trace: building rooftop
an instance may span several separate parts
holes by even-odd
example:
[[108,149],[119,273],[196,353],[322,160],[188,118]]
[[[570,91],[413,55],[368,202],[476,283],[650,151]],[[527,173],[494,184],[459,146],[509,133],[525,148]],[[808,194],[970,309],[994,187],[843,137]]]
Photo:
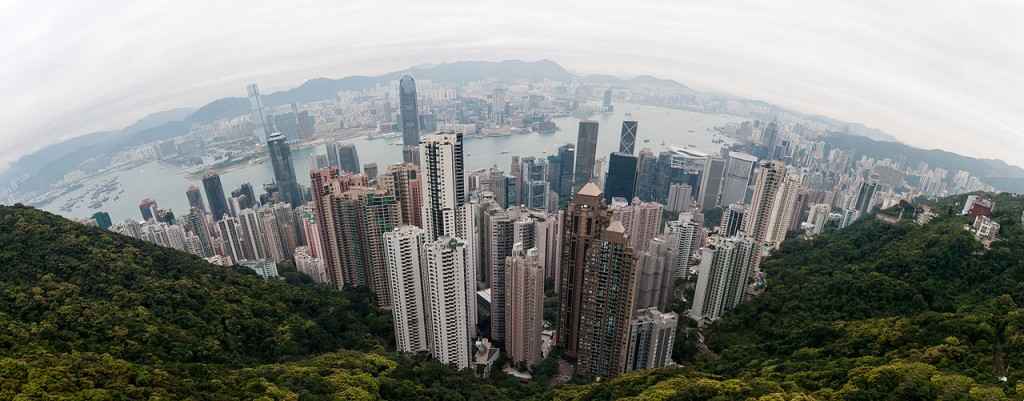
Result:
[[729,154],[730,158],[734,158],[738,159],[753,162],[757,162],[758,158],[752,155],[746,153],[738,152],[729,152]]
[[597,185],[592,182],[588,182],[579,190],[577,194],[580,195],[595,197],[600,197],[603,193]]

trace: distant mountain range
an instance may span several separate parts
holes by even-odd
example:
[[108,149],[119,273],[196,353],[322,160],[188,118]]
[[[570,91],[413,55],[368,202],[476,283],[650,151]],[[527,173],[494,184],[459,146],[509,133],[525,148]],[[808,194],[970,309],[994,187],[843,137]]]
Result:
[[[337,92],[345,90],[361,90],[394,80],[407,73],[424,80],[454,83],[493,79],[502,81],[529,80],[578,81],[587,85],[611,86],[643,92],[669,93],[669,99],[677,99],[682,103],[669,106],[708,112],[732,114],[750,118],[795,118],[847,133],[895,143],[895,138],[881,131],[858,124],[843,122],[826,117],[802,114],[760,101],[696,91],[676,81],[641,75],[626,79],[609,75],[575,75],[551,60],[529,61],[508,60],[499,62],[467,61],[420,66],[376,76],[351,76],[339,79],[319,78],[309,80],[297,87],[264,95],[264,103],[270,107],[293,103],[303,103],[334,99]],[[172,138],[186,134],[192,125],[240,116],[249,112],[249,101],[243,97],[228,97],[215,100],[197,109],[182,108],[152,114],[121,130],[91,133],[48,146],[16,161],[0,175],[0,188],[8,188],[12,182],[18,182],[18,192],[22,194],[45,191],[74,168],[100,168],[102,163],[88,163],[89,159],[98,158],[144,143]],[[1024,185],[1015,181],[1005,182],[1004,177],[1024,177],[1024,170],[1001,162],[980,170],[967,170],[1001,189],[1021,191]]]

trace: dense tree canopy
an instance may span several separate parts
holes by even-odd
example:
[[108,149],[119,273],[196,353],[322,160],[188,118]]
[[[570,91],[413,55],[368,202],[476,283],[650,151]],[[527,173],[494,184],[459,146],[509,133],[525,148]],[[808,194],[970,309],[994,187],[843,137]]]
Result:
[[695,336],[678,336],[687,358],[680,367],[631,373],[603,382],[548,387],[545,382],[555,373],[555,361],[545,361],[536,383],[522,384],[499,373],[486,380],[439,365],[423,355],[394,354],[389,315],[375,310],[366,291],[317,288],[287,265],[281,267],[287,280],[263,280],[245,270],[212,266],[192,256],[78,224],[26,207],[0,207],[0,328],[0,399],[31,400],[380,400],[615,400],[1024,400],[1024,308],[1024,228],[1021,221],[1024,198],[998,194],[994,217],[1002,226],[999,239],[987,250],[963,228],[968,219],[955,215],[963,195],[929,203],[941,215],[923,227],[908,218],[892,225],[869,217],[852,226],[811,239],[792,239],[761,265],[768,279],[768,290],[704,331],[706,346],[694,346]]

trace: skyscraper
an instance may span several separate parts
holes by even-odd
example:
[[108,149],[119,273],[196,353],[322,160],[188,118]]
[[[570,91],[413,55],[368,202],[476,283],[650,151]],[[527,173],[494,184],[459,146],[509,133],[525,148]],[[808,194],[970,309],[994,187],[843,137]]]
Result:
[[222,240],[222,254],[230,258],[232,263],[237,263],[245,259],[244,252],[242,248],[242,240],[237,218],[227,216],[217,222],[220,242]]
[[855,207],[860,216],[864,216],[871,212],[874,205],[873,201],[874,195],[878,188],[878,183],[871,181],[861,182],[857,195]]
[[139,210],[140,210],[143,222],[146,222],[154,219],[157,217],[158,207],[157,203],[154,199],[146,198],[139,202]]
[[646,308],[638,311],[630,323],[627,365],[625,371],[662,368],[671,362],[671,358],[678,318],[676,313],[664,313],[656,308]]
[[250,104],[251,120],[260,128],[264,135],[264,138],[269,138],[273,132],[269,116],[266,114],[266,110],[263,104],[261,95],[257,84],[254,83],[247,86],[247,93]]
[[724,205],[729,205],[735,203],[745,203],[748,185],[749,185],[753,169],[757,161],[755,157],[747,154],[735,152],[730,152],[725,171],[719,204]]
[[389,165],[380,179],[379,186],[393,195],[399,204],[402,224],[422,227],[422,209],[423,195],[421,191],[421,183],[419,174],[419,168],[415,165],[407,163]]
[[756,183],[754,194],[748,212],[744,217],[744,232],[760,245],[769,239],[772,213],[775,208],[776,196],[782,186],[785,175],[785,165],[780,161],[769,161],[761,164]]
[[554,187],[562,200],[566,200],[572,197],[574,185],[573,178],[575,162],[575,145],[571,144],[564,144],[558,148],[558,156],[560,163],[560,170],[558,184]]
[[343,144],[340,144],[337,149],[338,153],[339,167],[341,170],[356,174],[360,173],[360,164],[358,154],[355,145],[350,143]]
[[491,295],[490,316],[490,339],[500,346],[504,344],[506,333],[505,311],[506,303],[506,264],[516,242],[516,223],[519,217],[519,209],[515,208],[503,209],[492,209],[487,212],[488,245],[487,249]]
[[466,196],[465,189],[463,150],[463,137],[461,133],[439,133],[424,137],[420,144],[422,184],[422,223],[430,241],[440,237],[456,235],[456,209],[464,204]]
[[610,203],[612,198],[619,197],[630,200],[635,196],[637,171],[637,157],[631,154],[616,152],[609,155],[609,168],[604,187],[606,202]]
[[419,164],[415,157],[419,155],[415,148],[420,144],[420,137],[416,86],[414,78],[409,75],[405,75],[400,78],[399,87],[400,114],[403,142],[403,161],[406,163]]
[[620,136],[619,152],[622,153],[631,155],[633,154],[637,137],[637,130],[638,122],[634,120],[623,120]]
[[356,175],[339,175],[337,168],[331,167],[324,169],[311,171],[310,175],[313,210],[318,231],[321,255],[316,255],[323,260],[329,281],[332,286],[339,289],[346,284],[343,272],[343,264],[341,250],[345,240],[342,228],[345,221],[336,209],[338,204],[340,195],[354,187],[367,185],[366,177],[360,174]]
[[484,211],[491,207],[494,201],[482,202],[474,200],[464,203],[457,212],[458,220],[456,237],[463,241],[465,248],[466,260],[465,264],[466,270],[466,288],[467,328],[470,341],[477,337],[478,311],[476,298],[477,284],[480,280],[480,275],[486,265],[482,262],[484,255],[483,248],[487,245],[483,243],[485,229],[483,215]]
[[668,195],[668,200],[666,205],[666,209],[673,212],[689,212],[692,204],[692,188],[687,184],[675,183],[677,184],[671,184]]
[[598,122],[594,121],[581,121],[579,125],[577,142],[575,148],[576,156],[574,174],[574,191],[577,191],[587,183],[593,181],[594,167],[595,167],[598,136]]
[[282,195],[284,200],[294,208],[302,205],[303,201],[303,197],[296,178],[294,167],[292,162],[290,148],[286,141],[285,137],[279,133],[270,135],[267,145],[273,167],[275,180]]
[[704,170],[701,175],[701,192],[698,201],[699,210],[702,211],[718,206],[719,197],[723,185],[725,169],[725,160],[717,157],[708,157],[705,162]]
[[636,196],[645,201],[656,201],[655,188],[658,172],[657,157],[650,148],[644,148],[639,152],[637,172],[637,191]]
[[511,254],[506,260],[506,279],[505,320],[507,328],[506,348],[512,363],[522,367],[532,366],[541,360],[541,332],[543,327],[544,279],[543,261],[535,247],[524,251],[522,243],[516,243]]
[[246,260],[251,261],[255,260],[268,259],[268,255],[264,241],[262,222],[254,209],[250,209],[241,210],[238,217],[239,225],[240,241],[242,252],[242,257],[238,260]]
[[205,213],[206,212],[206,208],[203,201],[202,196],[198,187],[194,185],[190,185],[186,192],[186,196],[188,200],[190,208],[196,208]]
[[656,308],[667,311],[674,298],[673,293],[674,270],[678,251],[678,236],[669,234],[656,237],[646,244],[646,249],[640,256],[639,263],[639,275],[637,292],[634,306],[636,310],[647,308]]
[[689,278],[691,265],[691,256],[699,249],[705,235],[703,227],[698,223],[692,219],[692,214],[684,213],[679,215],[679,219],[668,223],[666,227],[666,231],[669,235],[668,239],[676,242],[674,248],[677,253],[675,259],[675,265],[673,269],[673,278]]
[[795,176],[786,176],[777,190],[769,217],[767,233],[764,242],[767,247],[773,248],[777,249],[781,243],[785,240],[787,233],[792,225],[794,218],[799,219],[799,209],[800,187],[799,178]]
[[813,225],[810,231],[810,234],[814,235],[822,233],[829,220],[831,211],[831,206],[826,203],[812,205],[806,222]]
[[197,236],[200,242],[203,257],[209,257],[214,255],[211,230],[207,223],[205,213],[198,208],[193,207],[188,215],[186,215],[185,222],[186,226],[191,232]]
[[645,249],[647,245],[657,234],[661,227],[663,210],[663,206],[656,202],[644,202],[634,197],[632,202],[627,204],[621,203],[621,198],[610,207],[612,214],[611,220],[622,222],[630,239],[630,245],[636,250]]
[[561,271],[559,283],[559,293],[560,307],[557,343],[566,350],[566,356],[573,360],[577,357],[582,301],[583,303],[583,278],[588,252],[601,233],[609,224],[611,216],[603,202],[603,193],[592,183],[586,183],[569,204],[564,214],[563,225]]
[[383,236],[401,224],[399,209],[394,197],[383,190],[364,187],[354,187],[338,195],[332,193],[332,204],[336,222],[341,221],[335,227],[341,234],[342,273],[348,286],[369,286],[375,296],[378,307],[388,309],[391,305],[391,298],[388,284]]
[[747,208],[743,204],[735,203],[730,205],[725,209],[723,211],[719,229],[719,235],[722,237],[732,237],[741,231],[744,227],[743,223]]
[[702,323],[716,320],[736,307],[741,302],[759,254],[756,243],[750,238],[745,236],[735,236],[720,240],[717,249],[704,249],[699,270],[698,280],[690,313],[691,318]]
[[425,231],[417,227],[406,225],[384,234],[384,241],[387,258],[387,269],[392,299],[392,313],[394,330],[398,351],[412,353],[429,351],[429,308],[424,297],[426,280],[423,274],[426,266],[421,251],[426,241]]
[[582,281],[582,297],[579,328],[577,375],[592,378],[608,378],[616,376],[625,370],[627,361],[630,319],[633,311],[638,274],[637,261],[622,223],[613,220],[588,251]]
[[442,363],[450,365],[458,369],[463,369],[469,366],[469,346],[466,311],[465,260],[465,251],[464,244],[456,239],[444,236],[434,241],[428,241],[423,247],[423,257],[425,261],[425,282],[426,286],[425,297],[429,310],[431,334],[429,342],[432,356]]

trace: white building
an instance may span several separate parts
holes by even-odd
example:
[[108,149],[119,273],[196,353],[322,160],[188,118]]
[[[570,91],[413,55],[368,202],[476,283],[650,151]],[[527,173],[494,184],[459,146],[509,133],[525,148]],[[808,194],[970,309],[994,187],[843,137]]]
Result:
[[384,239],[389,283],[391,287],[393,324],[398,351],[414,353],[429,350],[429,312],[424,295],[425,291],[424,263],[422,255],[422,248],[426,241],[426,233],[423,229],[410,225],[406,225],[384,234]]
[[428,242],[423,245],[423,258],[425,262],[425,296],[430,318],[430,346],[433,357],[443,363],[462,369],[469,367],[470,344],[467,333],[465,269],[465,244],[456,238],[440,237],[436,241]]
[[664,313],[655,308],[648,308],[637,311],[630,323],[629,342],[626,371],[662,368],[672,362],[671,358],[679,316],[675,313]]
[[456,237],[457,209],[464,204],[466,197],[464,175],[462,133],[439,133],[422,137],[420,144],[420,178],[422,187],[422,223],[430,241],[445,236]]
[[702,324],[708,322],[717,320],[737,306],[742,300],[758,256],[757,244],[749,237],[734,236],[720,241],[717,249],[704,249],[698,272],[699,276],[690,313],[690,317]]
[[677,252],[674,259],[675,265],[673,269],[673,278],[689,278],[691,266],[690,263],[691,256],[701,247],[705,235],[704,228],[692,219],[692,215],[688,213],[684,213],[680,215],[678,220],[668,223],[666,227],[667,240],[675,243],[674,248]]
[[675,183],[670,186],[668,199],[666,209],[673,212],[688,212],[691,210],[692,200],[692,190],[691,185]]

